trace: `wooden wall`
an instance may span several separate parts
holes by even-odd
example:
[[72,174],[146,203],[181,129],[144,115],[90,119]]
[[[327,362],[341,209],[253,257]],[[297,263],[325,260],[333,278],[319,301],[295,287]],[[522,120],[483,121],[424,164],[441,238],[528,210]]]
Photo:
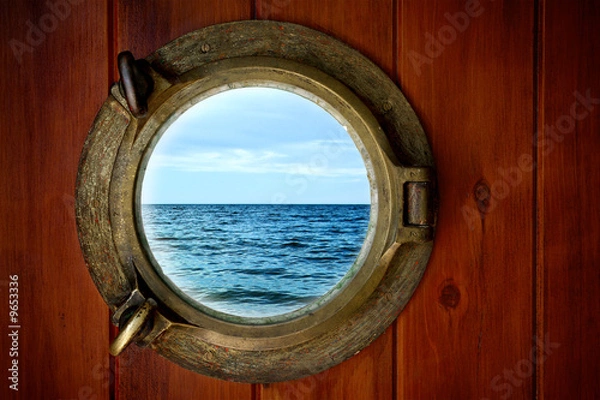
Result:
[[[110,0],[106,2],[89,0],[1,1],[0,26],[2,65],[0,111],[0,322],[1,398],[46,399],[197,399],[265,400],[284,399],[600,399],[600,208],[597,203],[600,192],[600,35],[600,8],[593,1],[409,0]],[[115,54],[128,48],[139,58],[184,33],[216,23],[256,18],[295,22],[319,29],[354,46],[372,59],[397,82],[417,112],[428,134],[437,162],[441,204],[435,249],[423,281],[396,323],[369,347],[340,366],[303,380],[267,385],[232,384],[190,373],[146,350],[132,347],[116,360],[108,357],[107,346],[115,333],[109,322],[109,313],[92,283],[79,250],[74,219],[73,196],[79,154],[93,118],[116,78]],[[19,392],[10,389],[8,295],[10,275],[19,275]]]

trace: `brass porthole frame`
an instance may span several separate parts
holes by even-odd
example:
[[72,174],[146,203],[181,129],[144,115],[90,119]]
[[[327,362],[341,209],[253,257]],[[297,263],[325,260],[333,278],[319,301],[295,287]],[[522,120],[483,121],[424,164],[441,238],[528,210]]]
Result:
[[[76,211],[80,244],[91,275],[121,331],[110,351],[116,355],[131,341],[150,348],[187,369],[222,379],[247,382],[273,382],[300,378],[336,365],[364,348],[390,325],[407,303],[420,280],[432,250],[436,213],[434,163],[425,133],[407,100],[385,73],[358,52],[324,34],[298,25],[269,21],[243,21],[207,27],[187,34],[159,49],[129,71],[135,80],[116,83],[97,116],[82,151],[77,182]],[[140,184],[150,152],[170,122],[193,104],[224,90],[249,86],[267,86],[293,91],[322,105],[340,121],[348,122],[349,132],[363,156],[370,176],[373,212],[364,250],[354,269],[341,284],[314,303],[298,311],[271,318],[249,319],[232,317],[198,307],[161,276],[144,239],[139,212]],[[137,85],[138,93],[132,93],[132,86]]]

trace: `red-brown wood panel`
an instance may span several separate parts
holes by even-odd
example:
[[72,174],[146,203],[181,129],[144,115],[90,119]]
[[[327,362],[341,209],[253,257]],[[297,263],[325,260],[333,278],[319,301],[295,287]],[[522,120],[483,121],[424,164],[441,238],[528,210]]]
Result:
[[293,381],[261,385],[257,391],[257,398],[263,400],[301,400],[350,399],[363,400],[392,399],[393,381],[392,373],[393,369],[393,359],[392,354],[394,335],[391,327],[368,347],[350,359],[324,372],[305,378]]
[[[367,56],[389,74],[393,73],[394,49],[394,3],[390,0],[349,1],[345,0],[325,1],[317,0],[303,1],[281,0],[257,0],[256,15],[258,19],[270,19],[301,24],[319,30],[339,39],[352,46]],[[358,355],[339,365],[320,374],[296,381],[264,385],[259,392],[260,398],[265,400],[278,399],[313,399],[317,400],[330,399],[391,399],[393,391],[393,351],[394,341],[393,328],[389,328],[387,332]]]
[[398,11],[398,74],[402,89],[420,117],[432,145],[438,171],[440,207],[434,250],[423,280],[398,320],[398,360],[397,371],[398,399],[433,399],[532,398],[534,366],[530,360],[533,328],[533,309],[534,179],[531,166],[533,155],[532,134],[534,130],[534,2],[516,2],[461,0],[433,1],[401,0]]
[[394,0],[329,0],[325,1],[311,0],[256,0],[256,19],[269,19],[300,24],[315,29],[333,36],[360,51],[390,75],[394,73],[393,66],[395,50],[394,43]]
[[566,2],[559,0],[543,1],[541,17],[541,36],[543,43],[540,66],[540,104],[538,161],[539,207],[538,211],[540,310],[537,336],[544,339],[539,354],[540,383],[541,398],[554,399],[600,399],[600,225],[600,208],[597,203],[600,192],[600,57],[598,51],[598,28],[600,24],[600,9],[595,1]]
[[253,4],[251,0],[202,0],[198,1],[178,0],[145,1],[133,0],[114,0],[116,4],[115,24],[117,33],[117,51],[130,50],[138,58],[145,57],[165,44],[191,31],[215,24],[248,19],[252,17]]
[[[432,0],[310,0],[136,1],[29,0],[3,3],[0,24],[2,76],[0,80],[0,224],[0,365],[3,370],[0,398],[47,399],[333,399],[508,399],[600,399],[600,267],[600,207],[596,206],[600,182],[600,63],[597,29],[600,24],[600,10],[593,0],[568,1]],[[147,349],[131,346],[117,359],[108,358],[109,313],[86,270],[77,241],[73,199],[77,165],[84,138],[116,75],[115,54],[127,48],[140,58],[180,35],[208,25],[253,17],[300,23],[331,34],[363,52],[397,80],[422,121],[432,145],[438,169],[440,211],[434,253],[423,280],[396,324],[360,354],[321,374],[296,381],[266,385],[228,383],[188,372]],[[18,275],[19,313],[16,323],[9,322],[10,275]],[[9,368],[14,358],[19,362],[19,393],[10,389]],[[11,331],[18,330],[18,358],[11,354]]]
[[[238,20],[250,19],[252,15],[252,4],[250,0],[199,1],[174,0],[149,2],[130,0],[116,0],[115,25],[117,40],[116,51],[131,50],[136,57],[142,58],[172,40],[186,33],[210,25]],[[118,359],[119,381],[116,390],[119,399],[228,399],[235,400],[251,399],[254,391],[252,385],[246,384],[229,383],[190,372],[164,359],[149,349],[140,349],[131,345]]]
[[[74,214],[74,194],[79,154],[95,113],[107,94],[107,68],[106,5],[96,2],[54,0],[47,2],[33,1],[3,2],[0,17],[1,58],[0,97],[0,322],[1,371],[0,398],[57,399],[108,398],[108,310],[90,279],[79,249]],[[18,276],[18,314],[15,321],[9,320],[9,276]],[[11,389],[13,372],[7,371],[18,360],[18,392]]]

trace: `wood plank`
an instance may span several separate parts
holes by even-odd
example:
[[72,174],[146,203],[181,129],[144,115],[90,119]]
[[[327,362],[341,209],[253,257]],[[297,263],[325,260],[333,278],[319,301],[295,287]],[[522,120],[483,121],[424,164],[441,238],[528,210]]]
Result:
[[151,350],[147,349],[142,349],[136,346],[131,346],[120,356],[118,365],[119,377],[119,389],[118,393],[119,399],[210,399],[237,400],[252,399],[252,385],[247,384],[223,381],[203,376],[184,369],[161,357]]
[[533,324],[533,237],[534,181],[530,166],[533,155],[531,136],[535,129],[533,116],[534,20],[533,2],[466,1],[462,0],[430,1],[403,0],[399,4],[398,76],[403,90],[419,116],[430,139],[438,169],[440,208],[434,251],[425,275],[411,301],[398,319],[398,360],[397,371],[398,399],[442,399],[521,398],[531,398],[533,391],[533,368],[530,358]]
[[138,58],[142,58],[176,38],[191,31],[215,24],[250,19],[252,15],[252,0],[225,0],[216,2],[211,0],[192,1],[184,0],[170,0],[155,2],[142,2],[135,0],[117,0],[117,19],[116,23],[118,42],[117,51],[130,50]]
[[[74,194],[79,155],[95,114],[107,93],[107,70],[106,5],[101,2],[69,2],[57,0],[48,3],[31,0],[3,4],[0,22],[2,65],[0,111],[0,266],[2,272],[0,290],[0,312],[3,329],[0,341],[3,381],[0,387],[0,398],[47,399],[109,398],[108,312],[87,271],[79,247],[74,216]],[[8,275],[18,275],[19,290],[18,341],[18,358],[9,355],[8,326]],[[19,392],[10,390],[6,369],[13,359],[19,362]]]
[[299,380],[270,384],[260,385],[258,392],[258,398],[271,400],[348,399],[392,399],[393,361],[392,352],[394,336],[392,326],[368,347],[355,356],[346,361],[323,372]]
[[[362,52],[389,74],[394,72],[394,32],[393,1],[389,0],[345,0],[325,1],[257,0],[256,13],[258,19],[270,19],[301,24],[319,30],[339,39]],[[296,381],[265,385],[259,392],[261,399],[319,399],[391,399],[393,390],[393,350],[394,340],[391,327],[387,332],[357,356],[323,373]]]
[[540,117],[538,130],[540,135],[538,180],[539,184],[538,241],[538,281],[540,292],[540,309],[537,336],[544,339],[538,354],[540,375],[538,391],[540,398],[562,399],[567,398],[589,399],[600,398],[600,345],[598,341],[600,334],[600,245],[600,211],[597,200],[600,194],[600,164],[598,155],[600,151],[600,59],[597,30],[600,23],[600,12],[596,3],[592,1],[565,2],[558,0],[544,1],[541,17],[542,54],[540,80],[540,108],[543,112]]
[[[136,57],[142,58],[172,40],[190,31],[214,24],[251,18],[252,5],[250,0],[228,0],[216,2],[208,0],[200,1],[173,0],[157,2],[143,2],[131,0],[122,0],[117,3],[117,19],[115,23],[118,38],[116,51],[131,50]],[[150,350],[132,347],[118,358],[119,379],[117,393],[118,399],[184,399],[195,398],[240,400],[253,398],[253,386],[248,384],[235,384],[214,379],[190,372],[166,360]]]
[[390,75],[394,74],[394,35],[393,26],[394,22],[393,13],[393,0],[337,0],[319,1],[313,0],[305,1],[283,0],[256,0],[256,15],[258,19],[269,19],[300,24],[321,31],[338,39],[360,51]]

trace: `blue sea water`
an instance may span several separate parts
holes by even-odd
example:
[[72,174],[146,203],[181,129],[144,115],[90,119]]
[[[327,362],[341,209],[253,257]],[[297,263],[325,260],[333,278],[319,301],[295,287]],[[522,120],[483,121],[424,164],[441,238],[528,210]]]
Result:
[[354,263],[365,239],[370,217],[370,205],[147,205],[142,205],[142,216],[145,234],[154,257],[167,277],[186,294],[205,306],[221,312],[239,316],[252,317],[274,316],[299,309],[320,297],[336,285]]

